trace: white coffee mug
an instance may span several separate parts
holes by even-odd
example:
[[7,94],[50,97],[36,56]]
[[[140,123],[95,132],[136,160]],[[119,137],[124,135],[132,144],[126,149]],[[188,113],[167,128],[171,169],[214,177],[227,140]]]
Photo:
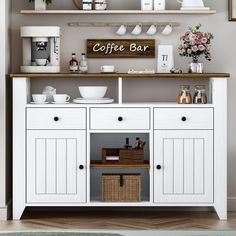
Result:
[[125,35],[127,31],[127,24],[122,24],[118,29],[116,32],[116,34],[121,35]]
[[47,98],[48,97],[44,94],[33,94],[32,97],[34,102],[37,103],[45,103]]
[[172,33],[173,29],[171,25],[169,24],[167,25],[166,25],[162,32],[163,35],[168,35]]
[[140,35],[142,31],[142,25],[140,24],[138,25],[136,25],[132,31],[131,34],[136,35]]
[[101,66],[100,70],[101,68],[101,72],[107,72],[105,73],[111,72],[111,73],[115,71],[115,66],[113,65],[105,65]]
[[146,33],[149,35],[153,35],[156,34],[157,30],[157,26],[158,25],[154,24],[150,26]]
[[35,61],[38,67],[39,66],[46,66],[48,64],[48,60],[46,59],[35,59]]
[[55,103],[65,103],[69,101],[70,100],[70,96],[66,94],[55,94],[54,96],[53,94],[53,99]]

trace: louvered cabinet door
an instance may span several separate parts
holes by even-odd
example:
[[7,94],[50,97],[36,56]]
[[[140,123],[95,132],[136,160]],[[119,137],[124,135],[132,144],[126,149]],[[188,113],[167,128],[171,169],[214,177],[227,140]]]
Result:
[[86,136],[85,131],[71,130],[28,130],[27,133],[27,203],[82,203],[86,201]]
[[213,164],[214,166],[213,157],[213,131],[209,130],[161,130],[156,130],[154,137],[154,168],[154,201],[157,203],[209,203],[213,202]]

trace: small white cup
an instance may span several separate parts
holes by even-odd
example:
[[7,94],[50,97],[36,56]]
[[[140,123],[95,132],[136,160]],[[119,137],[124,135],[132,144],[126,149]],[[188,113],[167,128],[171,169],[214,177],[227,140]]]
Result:
[[120,26],[116,32],[116,34],[121,35],[125,35],[127,31],[127,24],[124,24]]
[[65,103],[69,101],[70,100],[70,96],[66,94],[55,94],[54,96],[53,94],[53,99],[55,103]]
[[166,25],[162,32],[162,35],[168,35],[172,33],[173,29],[171,25],[169,24],[167,25]]
[[142,26],[143,25],[139,24],[135,26],[131,33],[131,34],[136,35],[140,35],[142,31]]
[[46,66],[48,64],[48,60],[46,59],[36,59],[35,61],[38,67],[39,66]]
[[34,102],[37,103],[45,103],[47,98],[47,96],[43,94],[33,94],[32,97]]
[[152,24],[149,28],[146,33],[149,35],[153,35],[156,34],[157,30],[157,25],[156,24]]
[[101,66],[100,70],[102,71],[100,72],[110,73],[108,72],[113,73],[115,70],[115,66],[113,65],[103,65],[104,66]]

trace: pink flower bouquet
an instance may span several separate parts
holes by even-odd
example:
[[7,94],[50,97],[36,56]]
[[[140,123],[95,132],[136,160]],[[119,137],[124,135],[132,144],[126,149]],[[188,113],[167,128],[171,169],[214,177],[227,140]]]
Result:
[[182,56],[188,57],[192,57],[194,63],[198,63],[199,57],[204,54],[206,60],[211,61],[212,58],[210,50],[211,50],[211,41],[213,38],[213,34],[211,33],[205,33],[200,31],[201,25],[202,24],[200,24],[195,27],[189,27],[189,31],[188,31],[180,38],[181,42],[181,44],[178,49],[179,51],[179,55]]

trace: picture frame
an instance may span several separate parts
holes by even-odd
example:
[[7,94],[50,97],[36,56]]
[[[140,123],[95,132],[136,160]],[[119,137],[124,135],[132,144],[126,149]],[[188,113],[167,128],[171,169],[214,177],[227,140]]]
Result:
[[228,0],[229,10],[229,14],[228,12],[229,16],[229,21],[236,21],[236,0]]

